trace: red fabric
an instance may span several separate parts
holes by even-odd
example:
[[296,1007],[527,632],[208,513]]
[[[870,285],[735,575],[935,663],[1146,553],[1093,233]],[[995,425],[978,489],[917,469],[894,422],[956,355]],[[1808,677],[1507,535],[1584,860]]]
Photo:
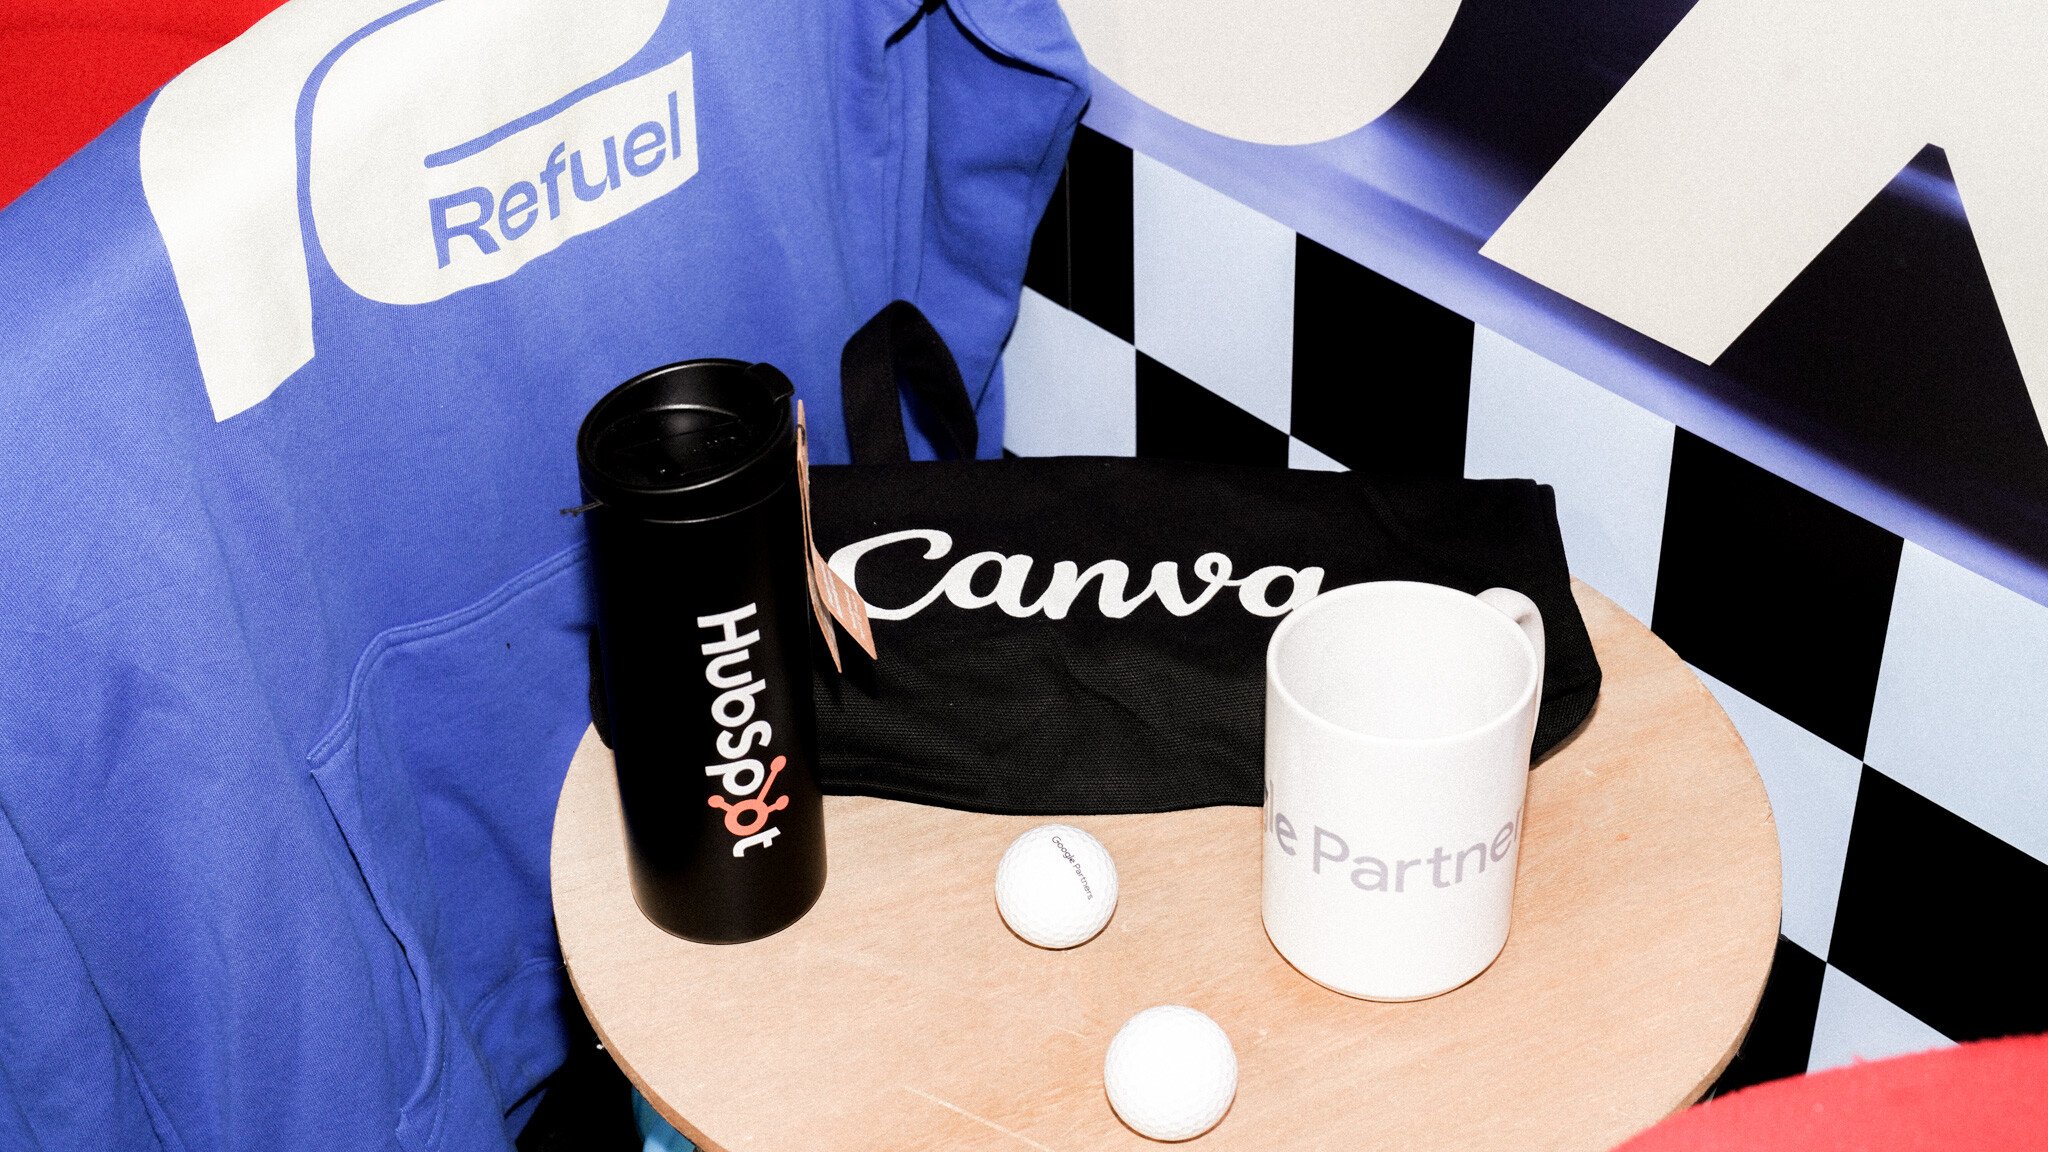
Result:
[[0,206],[6,205],[181,70],[222,45],[279,5],[280,0],[0,0],[0,142]]
[[1848,1067],[1756,1086],[1676,1115],[1622,1146],[1617,1152],[2003,1152],[2048,1149],[2048,1035],[1984,1042]]

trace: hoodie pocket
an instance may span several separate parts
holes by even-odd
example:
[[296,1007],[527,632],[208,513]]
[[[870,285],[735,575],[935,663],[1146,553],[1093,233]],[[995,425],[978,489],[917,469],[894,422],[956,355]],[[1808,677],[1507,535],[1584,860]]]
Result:
[[401,1109],[397,1134],[404,1148],[468,1147],[503,1124],[503,1102],[525,1096],[560,1060],[564,1043],[553,1008],[562,979],[547,886],[548,832],[563,770],[587,722],[585,655],[589,622],[583,548],[556,554],[455,613],[382,632],[361,653],[342,716],[309,756],[310,768],[391,942],[383,966],[400,1004],[386,1014],[387,1028],[408,1028],[419,1053],[417,1077]]

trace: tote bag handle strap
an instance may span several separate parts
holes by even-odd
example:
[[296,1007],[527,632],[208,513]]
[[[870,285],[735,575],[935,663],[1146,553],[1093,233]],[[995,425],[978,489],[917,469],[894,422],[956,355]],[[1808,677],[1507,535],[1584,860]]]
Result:
[[907,390],[914,409],[931,418],[931,440],[943,459],[973,459],[977,453],[979,430],[974,407],[952,353],[936,329],[916,306],[901,299],[891,302],[851,336],[842,353],[842,401],[852,461],[858,464],[910,461],[900,394]]

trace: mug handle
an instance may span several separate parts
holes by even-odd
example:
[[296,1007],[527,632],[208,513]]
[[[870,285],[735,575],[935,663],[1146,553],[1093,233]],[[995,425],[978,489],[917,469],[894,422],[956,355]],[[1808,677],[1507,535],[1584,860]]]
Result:
[[1539,682],[1545,665],[1546,654],[1544,626],[1540,611],[1535,603],[1522,593],[1505,587],[1496,587],[1477,593],[1477,598],[1507,617],[1522,629],[1532,644],[1536,656]]

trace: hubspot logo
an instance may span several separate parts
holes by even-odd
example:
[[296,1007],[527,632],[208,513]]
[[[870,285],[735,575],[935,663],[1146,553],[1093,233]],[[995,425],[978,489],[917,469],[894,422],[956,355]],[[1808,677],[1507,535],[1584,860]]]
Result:
[[720,759],[704,767],[705,776],[718,779],[723,792],[743,798],[737,801],[715,793],[707,797],[707,805],[722,812],[725,829],[738,840],[730,847],[733,857],[742,857],[753,847],[771,848],[782,830],[768,823],[773,814],[788,807],[788,794],[769,798],[787,761],[784,755],[775,755],[765,769],[753,750],[771,748],[775,737],[772,724],[764,717],[756,718],[757,700],[770,688],[765,672],[758,678],[751,666],[751,654],[763,635],[745,622],[758,619],[758,604],[750,603],[730,611],[696,618],[698,627],[712,632],[717,637],[700,645],[708,685],[719,690],[709,709],[716,727],[713,745]]
[[[760,833],[773,813],[786,808],[789,802],[786,794],[769,801],[769,795],[786,763],[786,757],[778,755],[770,763],[766,778],[756,796],[735,803],[716,795],[707,798],[707,804],[723,812],[725,827],[735,837],[749,837]],[[741,855],[744,851],[736,851],[735,855]]]
[[[664,21],[670,0],[609,0],[600,19],[575,0],[295,0],[171,82],[152,103],[142,128],[141,165],[145,196],[166,243],[216,420],[259,403],[315,354],[307,247],[314,240],[337,277],[359,295],[388,304],[420,304],[508,276],[577,235],[602,227],[672,191],[698,172],[692,57],[685,52],[650,67],[641,57]],[[313,224],[310,237],[302,231],[301,205]]]

